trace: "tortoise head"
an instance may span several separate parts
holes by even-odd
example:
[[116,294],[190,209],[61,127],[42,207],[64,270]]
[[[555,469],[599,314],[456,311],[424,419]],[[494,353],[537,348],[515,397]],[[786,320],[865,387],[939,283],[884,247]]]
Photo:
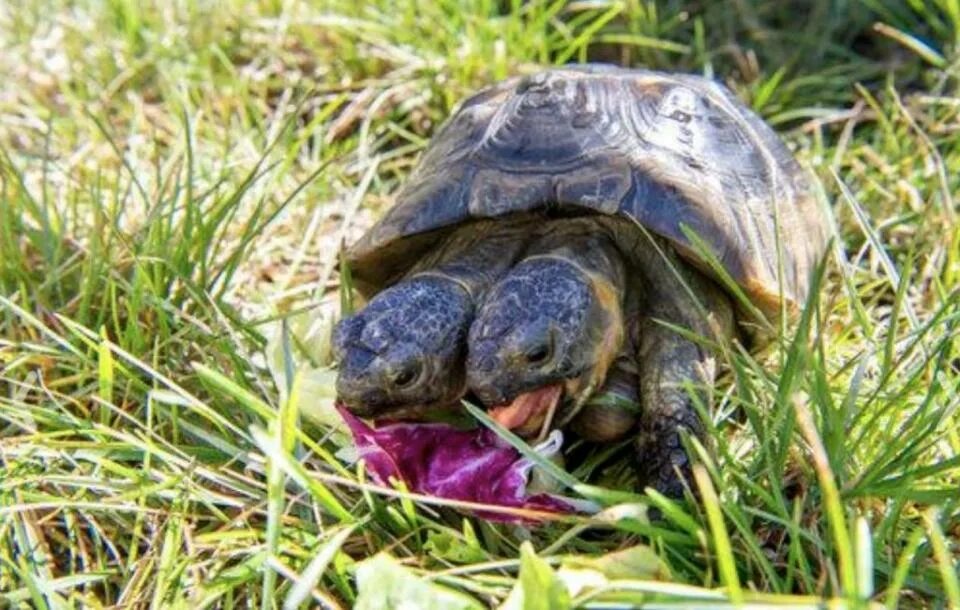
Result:
[[337,386],[338,401],[354,414],[364,417],[385,417],[397,419],[414,419],[431,409],[456,404],[465,389],[464,357],[466,337],[473,311],[472,299],[460,285],[439,277],[421,276],[398,284],[380,293],[361,311],[342,320],[335,329],[333,339],[334,354],[340,365]]
[[602,382],[611,363],[618,354],[624,335],[619,292],[610,281],[588,272],[574,263],[548,256],[530,258],[518,265],[491,290],[471,326],[468,340],[467,385],[487,407],[495,407],[494,419],[528,437],[538,431],[549,414],[535,412],[554,409],[563,394],[566,403],[580,403]]

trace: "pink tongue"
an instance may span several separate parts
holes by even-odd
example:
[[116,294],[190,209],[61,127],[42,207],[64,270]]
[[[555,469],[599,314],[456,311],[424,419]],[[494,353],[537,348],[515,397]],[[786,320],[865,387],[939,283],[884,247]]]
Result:
[[[563,499],[546,494],[529,494],[526,490],[531,463],[489,429],[460,430],[447,424],[429,423],[392,423],[374,429],[338,404],[338,410],[350,429],[360,456],[365,462],[367,470],[379,484],[388,485],[391,478],[403,480],[410,491],[450,499],[492,505],[561,513],[575,511],[574,507]],[[516,522],[522,520],[504,513],[483,512],[482,517],[492,520]]]
[[549,411],[555,407],[560,398],[563,388],[561,383],[547,386],[519,395],[510,404],[493,407],[490,412],[492,418],[506,428],[512,430],[517,429],[524,435],[536,433],[540,428]]

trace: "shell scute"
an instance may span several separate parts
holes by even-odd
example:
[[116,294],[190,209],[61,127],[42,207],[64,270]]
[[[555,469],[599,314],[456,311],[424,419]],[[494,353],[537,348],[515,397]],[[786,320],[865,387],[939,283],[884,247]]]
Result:
[[683,232],[684,225],[696,233],[735,280],[768,312],[781,295],[792,306],[806,298],[810,273],[825,249],[827,226],[811,180],[773,130],[722,85],[701,77],[607,67],[558,68],[496,84],[470,97],[445,124],[425,152],[421,164],[398,195],[396,206],[349,251],[358,278],[382,284],[391,280],[383,269],[402,270],[403,264],[384,260],[386,253],[415,261],[445,229],[471,220],[561,208],[582,213],[621,214],[667,240],[693,264],[706,268]]

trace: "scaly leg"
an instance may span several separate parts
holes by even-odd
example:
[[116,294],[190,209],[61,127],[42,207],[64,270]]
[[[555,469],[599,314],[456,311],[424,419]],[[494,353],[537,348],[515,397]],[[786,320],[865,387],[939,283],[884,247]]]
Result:
[[733,311],[728,298],[719,288],[671,255],[673,266],[680,271],[690,290],[686,290],[673,273],[663,262],[647,269],[646,276],[652,289],[647,292],[646,315],[640,330],[638,360],[640,371],[640,389],[643,408],[636,443],[642,485],[649,486],[670,497],[683,496],[684,481],[690,482],[690,463],[681,441],[680,429],[684,428],[703,440],[704,429],[687,386],[698,395],[703,404],[708,404],[717,369],[715,355],[710,348],[658,323],[657,319],[685,329],[711,342],[726,341],[734,333]]

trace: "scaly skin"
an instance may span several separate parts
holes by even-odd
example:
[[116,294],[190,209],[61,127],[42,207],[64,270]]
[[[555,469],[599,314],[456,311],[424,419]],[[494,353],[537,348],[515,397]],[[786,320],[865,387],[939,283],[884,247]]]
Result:
[[625,266],[613,240],[593,219],[555,220],[542,229],[542,234],[530,247],[522,260],[492,288],[470,329],[467,368],[468,386],[485,405],[490,406],[507,403],[522,393],[554,383],[564,383],[567,399],[585,398],[602,384],[613,361],[620,352],[624,337],[622,305],[624,296]]
[[465,226],[455,232],[412,269],[404,280],[377,294],[363,310],[340,321],[334,332],[333,345],[340,368],[337,381],[338,399],[349,409],[359,416],[415,419],[432,409],[455,405],[465,390],[464,364],[467,332],[478,302],[487,290],[510,266],[519,255],[526,242],[527,226],[486,221]]
[[[690,391],[704,404],[709,404],[717,367],[715,353],[702,342],[694,341],[656,321],[659,320],[687,330],[709,342],[723,344],[734,336],[734,314],[729,298],[713,283],[681,261],[671,249],[665,248],[661,254],[644,248],[643,267],[647,284],[657,289],[647,291],[644,306],[645,316],[641,323],[637,356],[640,374],[640,391],[643,408],[635,444],[641,482],[670,497],[682,497],[685,485],[690,483],[690,463],[680,439],[681,427],[703,440],[704,428],[696,411]],[[664,256],[683,279],[682,284],[664,260]]]

